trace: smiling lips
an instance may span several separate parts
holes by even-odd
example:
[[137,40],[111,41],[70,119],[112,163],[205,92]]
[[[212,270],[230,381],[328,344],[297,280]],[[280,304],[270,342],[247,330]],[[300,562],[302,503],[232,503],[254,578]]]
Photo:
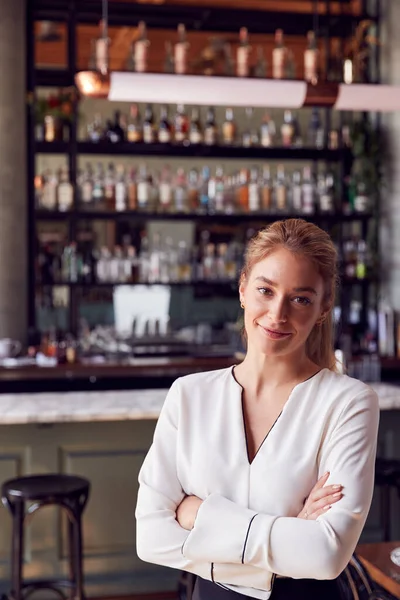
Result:
[[288,337],[292,334],[290,333],[281,332],[276,330],[271,330],[260,325],[260,326],[269,338],[274,340],[278,340],[283,339]]

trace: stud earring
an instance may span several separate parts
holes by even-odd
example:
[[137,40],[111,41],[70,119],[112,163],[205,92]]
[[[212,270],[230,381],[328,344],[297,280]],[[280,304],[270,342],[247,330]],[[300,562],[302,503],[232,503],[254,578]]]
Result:
[[245,306],[242,301],[240,303],[240,307],[243,309],[245,309]]

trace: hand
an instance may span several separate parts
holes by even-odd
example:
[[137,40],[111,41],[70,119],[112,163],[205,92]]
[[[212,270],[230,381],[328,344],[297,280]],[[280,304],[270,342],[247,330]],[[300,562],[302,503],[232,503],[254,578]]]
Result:
[[319,479],[306,500],[303,509],[296,518],[300,518],[310,520],[316,520],[318,516],[326,513],[330,509],[332,504],[338,502],[343,496],[342,492],[343,486],[341,485],[332,485],[325,487],[324,486],[330,474],[329,471]]
[[177,508],[176,513],[176,519],[181,527],[187,530],[193,529],[194,524],[199,508],[203,501],[196,496],[186,496]]

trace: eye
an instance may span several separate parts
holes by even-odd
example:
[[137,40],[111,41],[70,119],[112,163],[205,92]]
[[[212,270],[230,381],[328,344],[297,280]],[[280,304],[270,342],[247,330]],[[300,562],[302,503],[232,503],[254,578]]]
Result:
[[294,300],[297,303],[301,305],[306,306],[311,304],[311,300],[307,297],[295,297]]
[[270,288],[263,287],[259,287],[258,289],[257,287],[258,292],[262,295],[272,295],[273,292],[272,291]]

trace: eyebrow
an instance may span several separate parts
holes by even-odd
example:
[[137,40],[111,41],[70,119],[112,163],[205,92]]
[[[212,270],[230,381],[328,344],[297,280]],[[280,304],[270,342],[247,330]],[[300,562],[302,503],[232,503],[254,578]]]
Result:
[[[314,288],[310,287],[301,287],[297,288],[293,288],[293,291],[298,293],[301,292],[308,292],[312,293],[317,296],[318,294],[316,290]],[[263,276],[260,276],[256,278],[256,280],[260,280],[265,283],[266,283],[272,287],[277,287],[278,284]]]

